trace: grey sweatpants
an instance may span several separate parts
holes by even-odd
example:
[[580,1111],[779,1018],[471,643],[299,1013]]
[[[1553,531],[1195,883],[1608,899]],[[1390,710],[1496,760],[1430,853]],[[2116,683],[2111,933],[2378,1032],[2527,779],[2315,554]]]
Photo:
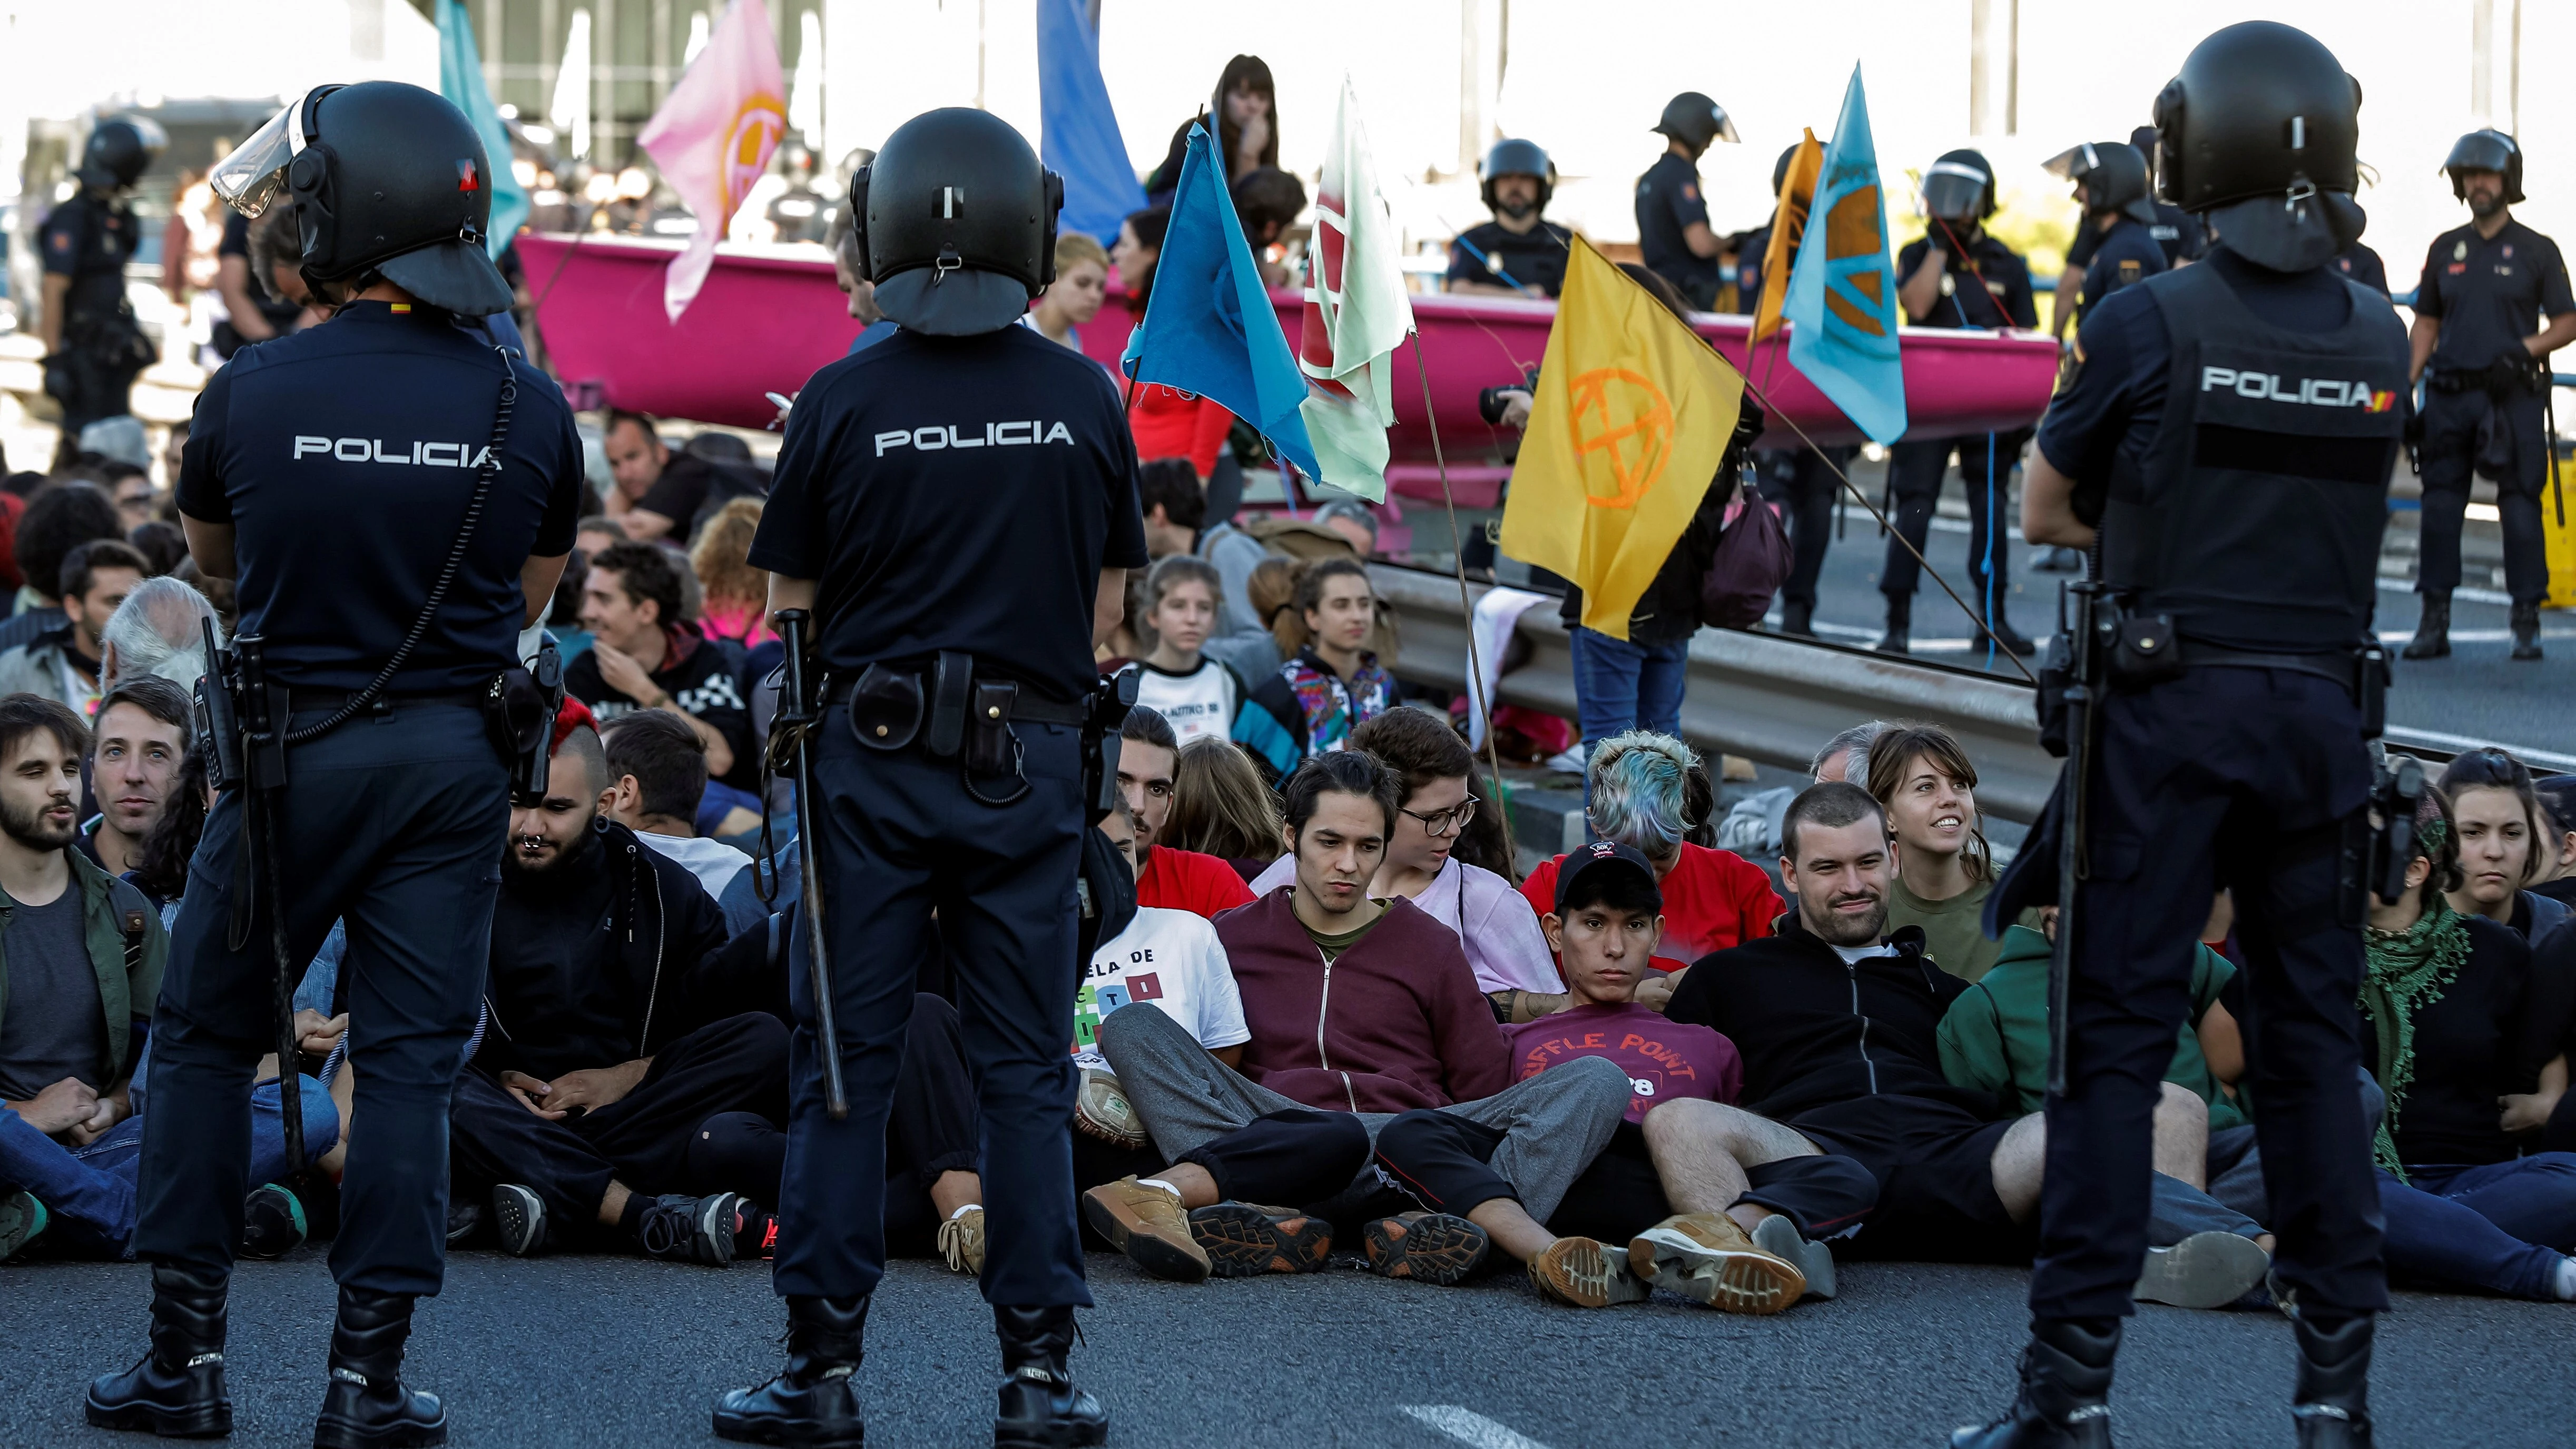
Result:
[[[1575,1058],[1486,1098],[1442,1108],[1505,1133],[1489,1164],[1511,1186],[1532,1218],[1545,1222],[1572,1184],[1610,1140],[1630,1101],[1632,1086],[1626,1074],[1605,1058]],[[1097,1039],[1126,1096],[1167,1161],[1271,1113],[1311,1106],[1260,1086],[1219,1062],[1183,1028],[1160,1010],[1130,1007],[1102,1019]],[[1373,1141],[1396,1113],[1355,1113]],[[1373,1189],[1378,1181],[1373,1166],[1362,1171],[1353,1186]]]

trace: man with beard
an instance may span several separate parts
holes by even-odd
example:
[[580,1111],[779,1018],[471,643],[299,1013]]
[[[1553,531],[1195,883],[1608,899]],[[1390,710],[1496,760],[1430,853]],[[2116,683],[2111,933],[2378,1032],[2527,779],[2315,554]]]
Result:
[[583,1238],[625,1245],[649,1257],[722,1265],[734,1256],[737,1231],[760,1214],[744,1200],[776,1202],[776,1169],[762,1183],[729,1179],[703,1126],[718,1115],[747,1112],[782,1126],[786,1115],[788,1031],[778,1017],[750,1010],[712,962],[726,938],[721,915],[687,868],[651,849],[602,813],[608,766],[587,712],[572,704],[559,721],[548,794],[540,805],[513,809],[495,918],[485,1003],[490,1025],[454,1096],[452,1150],[457,1178],[488,1185],[494,1222],[505,1250],[520,1255]]
[[1494,215],[1491,221],[1464,231],[1453,242],[1445,287],[1452,292],[1555,299],[1562,288],[1572,232],[1542,218],[1556,181],[1556,170],[1547,153],[1533,141],[1506,138],[1492,147],[1482,166],[1481,198]]

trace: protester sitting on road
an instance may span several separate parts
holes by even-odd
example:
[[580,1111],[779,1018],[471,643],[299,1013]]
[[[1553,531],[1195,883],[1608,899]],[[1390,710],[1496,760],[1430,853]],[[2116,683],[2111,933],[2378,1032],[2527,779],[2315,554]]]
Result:
[[747,564],[748,552],[763,509],[761,500],[746,497],[730,500],[707,521],[690,553],[690,565],[702,588],[699,624],[708,638],[728,640],[748,650],[778,638],[769,626],[767,605],[768,573]]
[[[1631,731],[1602,741],[1587,761],[1590,799],[1585,815],[1594,836],[1633,847],[1655,864],[1666,923],[1657,952],[1658,965],[1670,974],[1641,983],[1636,999],[1659,1010],[1696,959],[1771,934],[1782,903],[1761,868],[1728,851],[1691,845],[1683,838],[1689,825],[1683,809],[1686,774],[1694,754],[1681,740],[1645,731]],[[1563,855],[1541,863],[1519,887],[1535,912],[1551,909]]]
[[[1403,792],[1392,832],[1368,892],[1373,898],[1405,898],[1458,935],[1480,988],[1492,1000],[1498,1021],[1526,1022],[1565,1008],[1569,1000],[1535,913],[1507,879],[1452,857],[1452,847],[1481,806],[1468,788],[1476,766],[1472,753],[1445,718],[1417,708],[1398,707],[1367,721],[1350,735],[1350,748],[1369,752],[1397,777]],[[1282,855],[1250,885],[1255,897],[1295,882],[1298,866],[1293,855]]]
[[1277,800],[1242,747],[1222,738],[1197,740],[1181,746],[1175,757],[1173,795],[1158,833],[1170,846],[1220,858],[1248,881],[1267,867],[1280,837],[1281,825]]
[[1894,726],[1884,720],[1873,720],[1842,730],[1820,748],[1812,761],[1810,773],[1815,783],[1844,782],[1867,786],[1869,753],[1876,739]]
[[119,539],[102,539],[83,544],[65,557],[61,569],[63,619],[40,634],[0,654],[0,694],[28,692],[59,699],[85,721],[93,717],[102,688],[101,633],[123,600],[144,580],[147,565],[140,554]]
[[1255,899],[1242,877],[1219,858],[1158,843],[1175,795],[1178,742],[1170,724],[1154,710],[1139,705],[1131,709],[1122,727],[1117,777],[1123,801],[1135,827],[1134,851],[1141,864],[1136,890],[1140,906],[1183,910],[1208,919]]
[[2536,952],[2568,922],[2570,907],[2528,888],[2549,869],[2551,853],[2544,843],[2553,838],[2550,819],[2540,802],[2527,766],[2504,751],[2489,748],[2462,753],[2443,770],[2439,786],[2455,817],[2462,882],[2448,893],[2451,909],[2511,926]]
[[[174,576],[147,577],[129,593],[100,630],[101,680],[108,691],[130,678],[156,674],[189,692],[206,671],[203,627],[217,618],[213,604],[192,585]],[[214,632],[219,648],[225,641],[225,631],[218,622]]]
[[75,841],[79,850],[108,873],[121,876],[137,867],[144,840],[166,807],[180,764],[190,748],[193,704],[189,695],[167,679],[146,673],[110,688],[101,698],[91,755],[90,780],[101,812],[85,823]]
[[1167,721],[1181,745],[1203,737],[1227,741],[1249,691],[1241,676],[1230,665],[1200,652],[1216,622],[1221,579],[1213,566],[1185,554],[1161,557],[1143,579],[1146,621],[1155,644],[1138,664],[1137,705],[1155,710]]
[[12,535],[14,560],[25,582],[17,593],[15,615],[0,624],[0,652],[13,649],[64,623],[64,602],[59,593],[64,565],[75,549],[97,540],[122,541],[124,527],[110,494],[91,481],[64,481],[46,488],[30,500]]
[[682,618],[682,575],[666,551],[649,544],[628,543],[610,546],[589,559],[581,621],[595,638],[591,648],[565,665],[565,685],[571,696],[584,701],[605,728],[630,711],[653,709],[675,710],[704,744],[708,775],[744,790],[758,789],[758,764],[747,705],[735,677],[735,663],[693,621]]
[[1092,322],[1104,304],[1108,254],[1094,238],[1078,232],[1061,232],[1055,246],[1055,277],[1027,315],[1027,324],[1048,338],[1078,352],[1083,350],[1078,329]]
[[1896,871],[1888,888],[1889,929],[1916,927],[1924,931],[1926,954],[1947,972],[1974,983],[1993,965],[2003,947],[1984,934],[1983,913],[1997,873],[1975,797],[1977,772],[1957,740],[1938,725],[1909,724],[1892,727],[1873,741],[1868,750],[1865,785],[1885,810],[1892,833]]
[[[739,1158],[701,1130],[717,1114],[749,1110],[776,1124],[786,1119],[788,1030],[779,1019],[708,988],[700,968],[727,939],[722,916],[689,871],[601,813],[611,767],[593,730],[576,723],[555,747],[547,795],[538,806],[514,808],[493,919],[486,1003],[493,1024],[458,1083],[451,1111],[452,1149],[459,1176],[488,1190],[503,1249],[522,1256],[579,1240],[594,1223],[602,1236],[653,1257],[722,1265],[735,1255],[740,1199],[776,1203],[777,1177],[746,1181],[723,1172]],[[648,733],[658,726],[650,713],[628,719],[620,734]],[[673,720],[658,728],[685,736]]]
[[1290,607],[1303,628],[1304,642],[1276,673],[1255,683],[1250,704],[1236,722],[1235,737],[1269,765],[1277,778],[1285,778],[1301,760],[1345,747],[1353,730],[1393,705],[1395,678],[1365,646],[1375,624],[1374,597],[1365,566],[1350,558],[1328,558],[1307,563],[1299,574]]
[[718,433],[674,455],[649,415],[612,409],[608,416],[602,444],[611,466],[614,485],[607,500],[607,511],[631,541],[685,544],[710,496],[724,497],[721,463],[699,452],[717,437],[733,445],[736,456],[747,456],[736,440]]
[[[698,799],[706,786],[706,767],[698,736],[672,711],[656,709],[628,714],[605,725],[606,762],[601,807],[609,819],[633,831],[645,845],[685,866],[711,901],[724,901],[729,887],[750,860],[741,850],[697,835],[694,822]],[[747,929],[757,920],[747,910],[728,918],[729,933]]]
[[1267,629],[1267,614],[1255,609],[1249,589],[1250,579],[1269,557],[1265,545],[1229,521],[1207,522],[1207,489],[1186,458],[1149,459],[1139,466],[1139,495],[1149,554],[1156,559],[1188,554],[1216,570],[1216,615],[1203,646],[1207,654],[1228,664],[1246,678],[1267,674],[1278,666],[1282,653]]
[[1294,176],[1269,164],[1245,173],[1231,185],[1231,200],[1265,287],[1275,288],[1292,285],[1293,275],[1286,263],[1271,259],[1270,250],[1306,208],[1307,195],[1303,184]]
[[[1627,1079],[1608,1061],[1581,1060],[1511,1086],[1508,1053],[1456,936],[1409,902],[1368,896],[1396,817],[1399,782],[1370,755],[1346,749],[1308,760],[1287,783],[1284,839],[1298,863],[1297,879],[1216,923],[1252,1032],[1237,1070],[1227,1068],[1163,1012],[1121,1011],[1100,1023],[1100,1047],[1156,1148],[1175,1165],[1148,1180],[1123,1179],[1084,1194],[1085,1217],[1148,1272],[1180,1279],[1321,1267],[1330,1246],[1328,1219],[1363,1219],[1372,1266],[1384,1275],[1453,1282],[1481,1257],[1488,1233],[1516,1250],[1547,1237],[1538,1227],[1612,1134],[1631,1097]],[[1410,1230],[1422,1218],[1388,1217],[1367,1162],[1372,1137],[1400,1111],[1442,1107],[1505,1133],[1492,1165],[1515,1194],[1475,1208],[1476,1233]],[[1568,1242],[1542,1254],[1533,1276],[1558,1297],[1599,1305],[1609,1292],[1600,1244]]]
[[2550,826],[2545,844],[2538,854],[2543,864],[2538,877],[2529,888],[2535,893],[2576,908],[2576,774],[2561,774],[2534,780],[2534,788]]

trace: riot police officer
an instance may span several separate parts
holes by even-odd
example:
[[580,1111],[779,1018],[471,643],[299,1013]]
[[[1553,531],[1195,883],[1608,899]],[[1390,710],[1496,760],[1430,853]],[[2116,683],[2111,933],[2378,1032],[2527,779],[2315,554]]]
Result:
[[[1994,526],[2028,433],[2013,431],[1897,443],[1891,448],[1889,470],[1896,534],[1889,539],[1880,585],[1886,600],[1886,632],[1876,647],[1881,652],[1906,654],[1921,551],[1954,451],[1973,523],[1967,560],[1975,605],[2000,647],[2023,656],[2036,647],[2013,629],[2004,607],[2009,588],[2009,545]],[[1992,166],[1980,152],[1965,148],[1944,153],[1925,174],[1920,193],[1928,232],[1901,250],[1897,259],[1898,295],[1911,326],[1940,328],[2037,328],[2035,301],[2026,260],[1982,227],[1997,205]]]
[[[2080,144],[2045,163],[2045,169],[2077,184],[2076,198],[2085,211],[2075,246],[2070,248],[2067,273],[2061,280],[2053,315],[2053,328],[2063,337],[2068,321],[2081,322],[2086,309],[2114,291],[2171,268],[2152,230],[2158,220],[2148,161],[2125,141]],[[2071,293],[2066,284],[2070,279],[2078,283]]]
[[[1132,439],[1107,373],[1016,322],[1050,279],[1062,185],[1010,125],[980,110],[946,108],[898,127],[852,187],[866,272],[897,333],[815,375],[798,396],[750,561],[771,573],[774,609],[812,609],[822,712],[806,733],[814,838],[801,843],[824,900],[831,1015],[821,1010],[808,934],[795,937],[789,1143],[774,1280],[788,1307],[788,1366],[762,1387],[728,1393],[714,1413],[717,1434],[746,1441],[857,1445],[863,1430],[853,1385],[871,1293],[882,1275],[885,1130],[919,963],[946,944],[956,971],[965,1042],[977,1065],[989,1247],[980,1286],[993,1307],[1004,1371],[996,1443],[1063,1446],[1106,1442],[1106,1415],[1066,1374],[1076,1307],[1088,1305],[1070,1161],[1077,871],[1097,795],[1085,796],[1085,732],[1101,721],[1092,640],[1117,618],[1126,570],[1147,563]],[[846,1085],[846,1118],[831,1113],[829,1053]]]
[[280,967],[309,961],[337,918],[349,942],[340,991],[363,1131],[347,1155],[332,1270],[340,1286],[317,1447],[443,1444],[446,1418],[435,1397],[405,1389],[399,1371],[415,1298],[442,1286],[450,1090],[477,1015],[512,778],[486,705],[517,665],[519,636],[551,599],[578,522],[584,462],[569,408],[551,379],[486,344],[465,322],[507,308],[511,294],[484,251],[492,173],[477,132],[455,106],[420,87],[373,82],[312,89],[216,167],[213,185],[238,210],[297,204],[304,280],[340,308],[335,319],[239,353],[199,396],[175,495],[196,562],[239,591],[238,667],[200,687],[250,724],[242,783],[228,784],[207,822],[176,924],[153,1032],[152,1107],[145,1117],[137,1255],[153,1264],[151,1349],[133,1369],[92,1383],[85,1407],[93,1425],[170,1434],[225,1433],[226,1291],[245,1187],[253,1065],[278,1042],[272,991]]
[[1463,231],[1453,242],[1446,286],[1450,291],[1555,298],[1562,289],[1572,232],[1543,218],[1556,181],[1556,168],[1544,149],[1528,140],[1506,139],[1496,143],[1481,164],[1481,198],[1492,214],[1491,221]]
[[2271,1272],[2299,1350],[2294,1419],[2306,1449],[2369,1444],[2366,1380],[2374,1312],[2385,1306],[2376,1191],[2357,1093],[2361,899],[2345,887],[2346,847],[2370,797],[2384,662],[2371,635],[2378,537],[2406,411],[2404,330],[2387,301],[2329,265],[2365,222],[2355,201],[2359,88],[2325,47],[2298,29],[2256,21],[2223,28],[2197,46],[2158,101],[2160,173],[2167,198],[2209,220],[2218,243],[2204,260],[2110,295],[2084,321],[2081,368],[2042,422],[2024,502],[2030,539],[2097,548],[2098,614],[2065,664],[2090,692],[2070,697],[2062,725],[2070,763],[2033,836],[1988,902],[1988,932],[2072,881],[2071,908],[2057,923],[2067,974],[2059,1012],[2063,1076],[2047,1099],[2047,1155],[2020,1396],[2001,1420],[1952,1436],[1959,1449],[2108,1446],[2111,1365],[2144,1253],[2152,1113],[2188,998],[2191,952],[2215,887],[2232,890],[2250,995],[2248,1054],[2278,1251]]
[[147,118],[117,117],[100,122],[87,137],[81,164],[73,173],[80,189],[50,213],[41,228],[43,282],[39,339],[45,344],[44,387],[61,406],[64,453],[88,423],[128,412],[131,382],[157,355],[125,295],[124,269],[139,247],[142,232],[126,198],[167,143],[161,128]]
[[1722,239],[1711,230],[1697,169],[1698,158],[1717,140],[1733,143],[1741,139],[1724,109],[1706,94],[1685,91],[1669,101],[1653,130],[1667,137],[1666,151],[1637,181],[1634,203],[1643,265],[1670,281],[1693,307],[1704,311],[1714,307],[1723,278]]
[[[1763,498],[1786,511],[1792,548],[1792,568],[1781,589],[1782,633],[1810,638],[1821,568],[1832,538],[1836,501],[1844,489],[1840,475],[1858,449],[1852,445],[1754,450],[1755,481]],[[1739,310],[1748,315],[1757,312],[1765,283],[1764,265],[1771,233],[1770,221],[1746,234],[1738,250],[1737,291]],[[1792,143],[1776,160],[1772,178],[1775,201],[1780,196],[1799,146]]]
[[2461,136],[2444,163],[2455,193],[2472,210],[2472,221],[2434,239],[2419,282],[2411,334],[2413,371],[2426,382],[2419,461],[2423,493],[2419,628],[2403,657],[2422,660],[2449,654],[2450,594],[2460,581],[2460,538],[2473,472],[2495,480],[2504,541],[2514,660],[2540,660],[2539,609],[2549,584],[2539,499],[2550,467],[2543,412],[2550,386],[2548,356],[2576,338],[2576,308],[2564,259],[2555,242],[2512,219],[2510,206],[2522,200],[2523,153],[2514,138],[2490,128]]

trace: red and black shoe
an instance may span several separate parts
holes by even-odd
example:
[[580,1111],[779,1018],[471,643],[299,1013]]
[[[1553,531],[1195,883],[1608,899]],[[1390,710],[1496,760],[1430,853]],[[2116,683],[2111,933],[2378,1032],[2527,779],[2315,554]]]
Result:
[[778,1215],[745,1198],[738,1200],[735,1215],[734,1254],[737,1259],[774,1259],[778,1240]]
[[1188,1217],[1192,1238],[1208,1256],[1214,1277],[1255,1276],[1268,1273],[1305,1273],[1319,1271],[1328,1264],[1332,1240],[1330,1223],[1326,1219],[1290,1209],[1230,1201],[1192,1211]]

